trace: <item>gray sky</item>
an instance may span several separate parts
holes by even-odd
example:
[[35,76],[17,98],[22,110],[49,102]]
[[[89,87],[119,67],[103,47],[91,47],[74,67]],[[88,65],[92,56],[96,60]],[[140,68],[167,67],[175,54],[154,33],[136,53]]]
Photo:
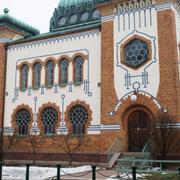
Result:
[[50,31],[49,30],[49,23],[55,8],[57,7],[60,0],[0,0],[0,14],[3,14],[3,10],[4,8],[8,8],[9,10],[9,15],[10,15],[26,23],[31,25],[36,28],[40,30],[41,33]]

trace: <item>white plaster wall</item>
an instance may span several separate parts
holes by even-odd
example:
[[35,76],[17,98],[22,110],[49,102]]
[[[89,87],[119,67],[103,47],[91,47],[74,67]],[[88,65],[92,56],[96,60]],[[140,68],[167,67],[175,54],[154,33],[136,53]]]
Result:
[[[66,107],[72,102],[78,100],[84,101],[89,104],[92,111],[93,120],[91,125],[100,125],[100,88],[96,86],[99,81],[100,83],[100,61],[101,57],[100,50],[101,46],[100,42],[101,36],[99,30],[94,31],[86,33],[80,33],[72,35],[50,39],[37,41],[14,46],[10,46],[7,55],[7,62],[6,85],[6,91],[8,94],[5,98],[5,108],[4,127],[11,127],[11,116],[14,110],[19,105],[24,104],[29,105],[32,109],[34,114],[35,110],[35,104],[34,97],[38,97],[37,104],[37,111],[45,103],[49,102],[54,103],[60,107],[60,111],[62,112],[62,101],[61,96],[65,95],[64,103],[65,107],[64,111],[66,111]],[[14,91],[15,87],[19,87],[19,72],[16,78],[16,66],[22,62],[25,61],[33,62],[36,59],[40,59],[44,61],[46,58],[51,57],[57,58],[63,55],[73,56],[74,54],[79,52],[88,55],[89,59],[85,61],[84,68],[84,79],[88,79],[88,62],[89,64],[89,78],[90,82],[89,86],[89,90],[92,94],[92,97],[88,96],[83,89],[84,85],[77,86],[73,86],[72,92],[68,92],[68,87],[62,87],[58,88],[58,93],[54,93],[54,89],[45,89],[44,95],[41,95],[40,90],[31,90],[31,96],[28,96],[28,91],[23,92],[19,91],[19,95],[16,101],[12,102],[14,98]],[[70,64],[69,72],[70,80],[72,80],[72,67]],[[59,78],[55,77],[57,83],[58,79]],[[31,79],[29,81],[31,84]],[[44,79],[44,77],[41,78]]]
[[[159,66],[158,43],[157,20],[157,13],[154,7],[145,10],[143,9],[140,11],[134,10],[128,13],[124,12],[120,12],[115,14],[114,23],[114,64],[115,77],[114,79],[116,92],[119,100],[126,94],[133,90],[133,83],[137,82],[141,84],[139,90],[145,91],[149,93],[156,98],[158,90],[160,81]],[[135,70],[126,66],[121,63],[120,52],[120,47],[124,42],[130,38],[135,34],[145,38],[151,41],[152,45],[152,59],[141,67]],[[142,77],[135,77],[131,78],[131,84],[128,89],[125,85],[125,74],[128,72],[132,76],[137,76],[142,74],[147,66],[150,66],[146,70],[148,73],[148,80],[149,84],[147,84],[145,88],[142,82]]]

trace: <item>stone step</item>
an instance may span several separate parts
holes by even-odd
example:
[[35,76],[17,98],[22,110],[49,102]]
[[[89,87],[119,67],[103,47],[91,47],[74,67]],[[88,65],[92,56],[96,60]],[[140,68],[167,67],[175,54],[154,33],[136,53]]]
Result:
[[133,162],[133,159],[136,160],[134,159],[139,159],[146,160],[151,159],[151,155],[150,153],[142,152],[144,153],[140,152],[127,152],[123,153],[120,159],[127,160],[125,159],[130,160],[132,160],[131,162],[121,162],[121,165],[118,167],[120,167],[122,171],[126,171],[131,170],[132,166],[136,166],[141,169],[151,169],[152,167],[149,163],[143,162]]

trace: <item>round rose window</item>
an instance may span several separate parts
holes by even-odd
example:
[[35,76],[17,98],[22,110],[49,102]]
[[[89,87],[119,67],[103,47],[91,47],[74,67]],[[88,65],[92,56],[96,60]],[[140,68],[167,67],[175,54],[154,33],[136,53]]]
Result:
[[144,41],[137,39],[135,39],[131,41],[125,46],[125,64],[133,67],[136,67],[140,65],[145,62],[148,58],[148,47],[147,43],[144,42]]

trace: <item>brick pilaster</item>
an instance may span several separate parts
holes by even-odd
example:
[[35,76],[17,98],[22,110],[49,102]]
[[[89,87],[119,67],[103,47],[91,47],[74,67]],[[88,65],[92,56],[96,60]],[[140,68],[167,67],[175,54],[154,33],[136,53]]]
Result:
[[180,104],[178,103],[178,99],[180,95],[179,91],[178,68],[178,63],[177,44],[176,31],[175,16],[173,10],[169,9],[168,10],[160,11],[157,14],[158,26],[158,34],[159,52],[160,74],[160,84],[158,94],[158,98],[163,106],[167,108],[170,112],[171,114],[176,116],[177,118],[180,117]]

